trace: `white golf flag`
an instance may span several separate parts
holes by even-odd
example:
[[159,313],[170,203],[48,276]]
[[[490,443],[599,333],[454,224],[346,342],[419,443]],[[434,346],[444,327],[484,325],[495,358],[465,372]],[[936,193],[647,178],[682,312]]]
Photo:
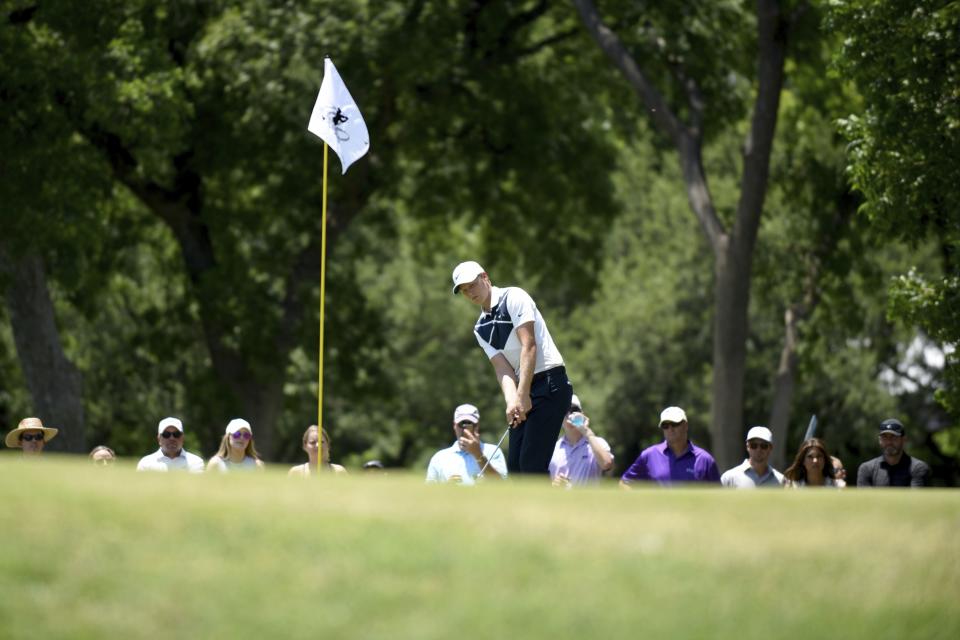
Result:
[[324,62],[324,74],[321,86],[308,126],[308,131],[323,139],[338,156],[342,166],[342,175],[346,172],[347,168],[369,150],[369,135],[364,120],[355,102],[344,84],[331,59],[327,57]]

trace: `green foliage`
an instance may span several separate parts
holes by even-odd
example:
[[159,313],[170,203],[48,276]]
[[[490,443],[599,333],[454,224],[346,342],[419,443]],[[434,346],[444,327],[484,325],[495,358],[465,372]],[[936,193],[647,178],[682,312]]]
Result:
[[[960,170],[960,101],[956,90],[960,83],[960,5],[954,1],[903,1],[878,3],[863,1],[836,3],[831,7],[831,26],[844,35],[844,46],[835,59],[837,67],[855,83],[864,100],[864,112],[852,114],[839,122],[850,142],[850,173],[854,186],[866,196],[862,208],[882,235],[914,241],[933,236],[942,248],[944,278],[935,273],[915,271],[893,282],[890,312],[892,317],[921,326],[927,333],[948,346],[960,342],[955,310],[960,291],[957,278],[960,243]],[[960,403],[956,355],[948,359],[948,387],[937,396],[955,415]]]

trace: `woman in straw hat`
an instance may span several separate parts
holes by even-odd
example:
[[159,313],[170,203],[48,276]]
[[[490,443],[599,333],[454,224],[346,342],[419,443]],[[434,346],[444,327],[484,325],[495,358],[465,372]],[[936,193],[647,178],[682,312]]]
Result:
[[40,419],[35,417],[22,419],[15,430],[8,432],[5,439],[6,446],[10,448],[21,448],[25,456],[36,456],[41,454],[45,444],[56,436],[58,429],[45,427]]

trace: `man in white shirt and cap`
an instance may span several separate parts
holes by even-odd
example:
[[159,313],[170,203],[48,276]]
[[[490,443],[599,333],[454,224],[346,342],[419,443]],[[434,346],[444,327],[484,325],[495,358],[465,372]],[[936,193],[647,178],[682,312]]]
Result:
[[550,334],[545,321],[531,296],[519,287],[495,287],[481,265],[473,261],[458,264],[452,273],[454,294],[460,294],[482,309],[474,328],[475,337],[493,366],[506,404],[505,417],[510,429],[508,468],[510,472],[546,474],[556,441],[569,407],[573,389],[567,377],[563,359]]
[[472,404],[462,404],[455,409],[453,421],[453,430],[457,439],[452,446],[435,453],[428,466],[426,481],[430,483],[456,483],[468,485],[475,484],[481,473],[482,477],[507,478],[507,465],[502,451],[495,445],[481,442],[479,434],[479,410]]
[[778,488],[782,486],[784,481],[784,475],[769,465],[769,457],[772,451],[772,432],[764,426],[754,426],[748,431],[746,439],[746,449],[748,456],[743,463],[724,472],[721,477],[721,484],[726,487],[741,488],[748,488],[767,487]]
[[204,463],[202,458],[183,449],[183,441],[184,431],[182,421],[173,417],[166,417],[158,423],[157,440],[160,447],[157,451],[141,458],[137,466],[137,471],[154,471],[165,472],[177,470],[183,470],[192,473],[202,473],[204,469]]

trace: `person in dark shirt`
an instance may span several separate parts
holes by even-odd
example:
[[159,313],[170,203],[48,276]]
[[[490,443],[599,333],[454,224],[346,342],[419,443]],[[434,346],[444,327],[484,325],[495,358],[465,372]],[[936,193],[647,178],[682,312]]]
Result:
[[879,443],[883,451],[883,455],[863,463],[858,467],[857,487],[922,487],[929,486],[930,469],[926,463],[905,453],[904,448],[906,440],[903,424],[895,419],[886,419],[879,426]]

